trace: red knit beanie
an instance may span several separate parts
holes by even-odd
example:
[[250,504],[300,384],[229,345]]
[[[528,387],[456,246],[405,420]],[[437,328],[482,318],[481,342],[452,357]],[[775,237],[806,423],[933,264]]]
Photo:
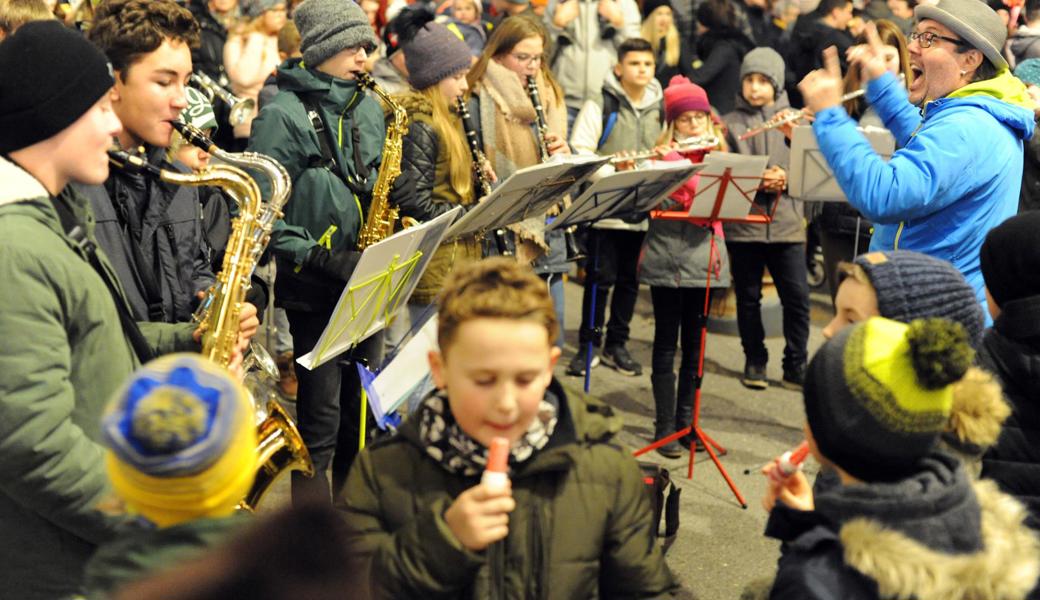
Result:
[[686,111],[699,111],[710,114],[711,110],[706,91],[701,87],[693,83],[687,78],[681,75],[673,76],[664,92],[666,119],[669,124]]

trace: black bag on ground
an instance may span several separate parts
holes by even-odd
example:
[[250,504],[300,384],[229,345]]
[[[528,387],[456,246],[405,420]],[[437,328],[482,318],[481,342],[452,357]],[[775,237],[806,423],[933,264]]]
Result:
[[[671,480],[669,471],[661,465],[652,462],[640,461],[639,465],[643,476],[643,481],[650,496],[653,518],[654,530],[657,537],[669,538],[677,534],[679,526],[679,502],[681,491]],[[660,528],[662,516],[664,517],[665,525],[663,533]]]

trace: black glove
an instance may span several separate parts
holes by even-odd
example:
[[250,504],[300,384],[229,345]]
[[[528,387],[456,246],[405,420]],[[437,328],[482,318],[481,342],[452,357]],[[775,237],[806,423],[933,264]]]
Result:
[[390,197],[394,199],[410,199],[414,197],[416,193],[416,188],[417,184],[416,179],[412,173],[408,171],[402,171],[396,178],[392,187]]
[[304,267],[318,271],[330,277],[345,282],[349,280],[362,254],[353,250],[339,250],[333,253],[321,246],[315,246],[308,254],[304,262]]

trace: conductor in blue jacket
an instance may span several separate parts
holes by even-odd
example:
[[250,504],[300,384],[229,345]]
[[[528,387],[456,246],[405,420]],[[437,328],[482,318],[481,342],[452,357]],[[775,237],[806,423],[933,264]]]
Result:
[[849,49],[850,64],[863,70],[867,97],[900,147],[886,164],[871,147],[838,101],[843,93],[836,51],[828,48],[825,68],[810,73],[799,85],[807,104],[817,115],[812,126],[821,150],[850,203],[876,224],[870,250],[911,249],[949,261],[962,272],[985,309],[986,300],[978,253],[988,231],[1016,213],[1022,175],[1023,143],[1033,135],[1034,117],[1024,83],[1013,77],[1001,52],[1006,39],[1006,28],[997,14],[980,0],[940,0],[915,7],[916,22],[909,46],[911,73],[908,91],[885,67],[881,43],[872,24],[868,26],[869,44]]

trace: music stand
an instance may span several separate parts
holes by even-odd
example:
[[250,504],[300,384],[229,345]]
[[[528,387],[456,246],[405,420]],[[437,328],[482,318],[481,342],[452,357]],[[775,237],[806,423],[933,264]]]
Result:
[[[705,165],[682,161],[649,163],[639,170],[620,171],[603,177],[596,181],[548,226],[546,230],[565,228],[617,215],[639,213],[652,209],[682,185]],[[591,384],[592,341],[586,342],[586,365],[584,383],[584,391],[588,394]],[[593,280],[591,290],[592,298],[588,318],[590,323],[595,324],[598,284]],[[589,258],[593,260],[594,269],[598,268],[599,242],[589,250]]]
[[652,211],[651,218],[681,221],[710,228],[710,245],[703,310],[700,316],[701,336],[691,424],[683,429],[654,442],[634,452],[637,457],[692,433],[694,438],[689,447],[688,479],[692,479],[697,443],[701,443],[741,506],[746,509],[748,504],[718,458],[728,451],[704,432],[699,423],[700,408],[711,291],[712,270],[718,255],[716,236],[723,222],[748,223],[771,223],[780,195],[779,191],[769,210],[755,203],[755,196],[759,189],[768,156],[749,156],[727,153],[710,153],[704,161],[699,183],[705,183],[696,191],[689,211]]
[[451,226],[445,236],[445,242],[468,235],[484,236],[487,232],[520,222],[532,216],[539,216],[595,173],[609,158],[593,156],[556,156],[551,160],[518,170],[503,182]]
[[[461,207],[457,207],[432,220],[400,231],[366,248],[358,262],[333,312],[332,317],[312,350],[295,361],[305,368],[312,369],[333,359],[389,324],[399,309],[405,305],[436,249],[441,243],[448,228],[461,211]],[[367,395],[362,387],[359,449],[364,447],[368,408]]]

